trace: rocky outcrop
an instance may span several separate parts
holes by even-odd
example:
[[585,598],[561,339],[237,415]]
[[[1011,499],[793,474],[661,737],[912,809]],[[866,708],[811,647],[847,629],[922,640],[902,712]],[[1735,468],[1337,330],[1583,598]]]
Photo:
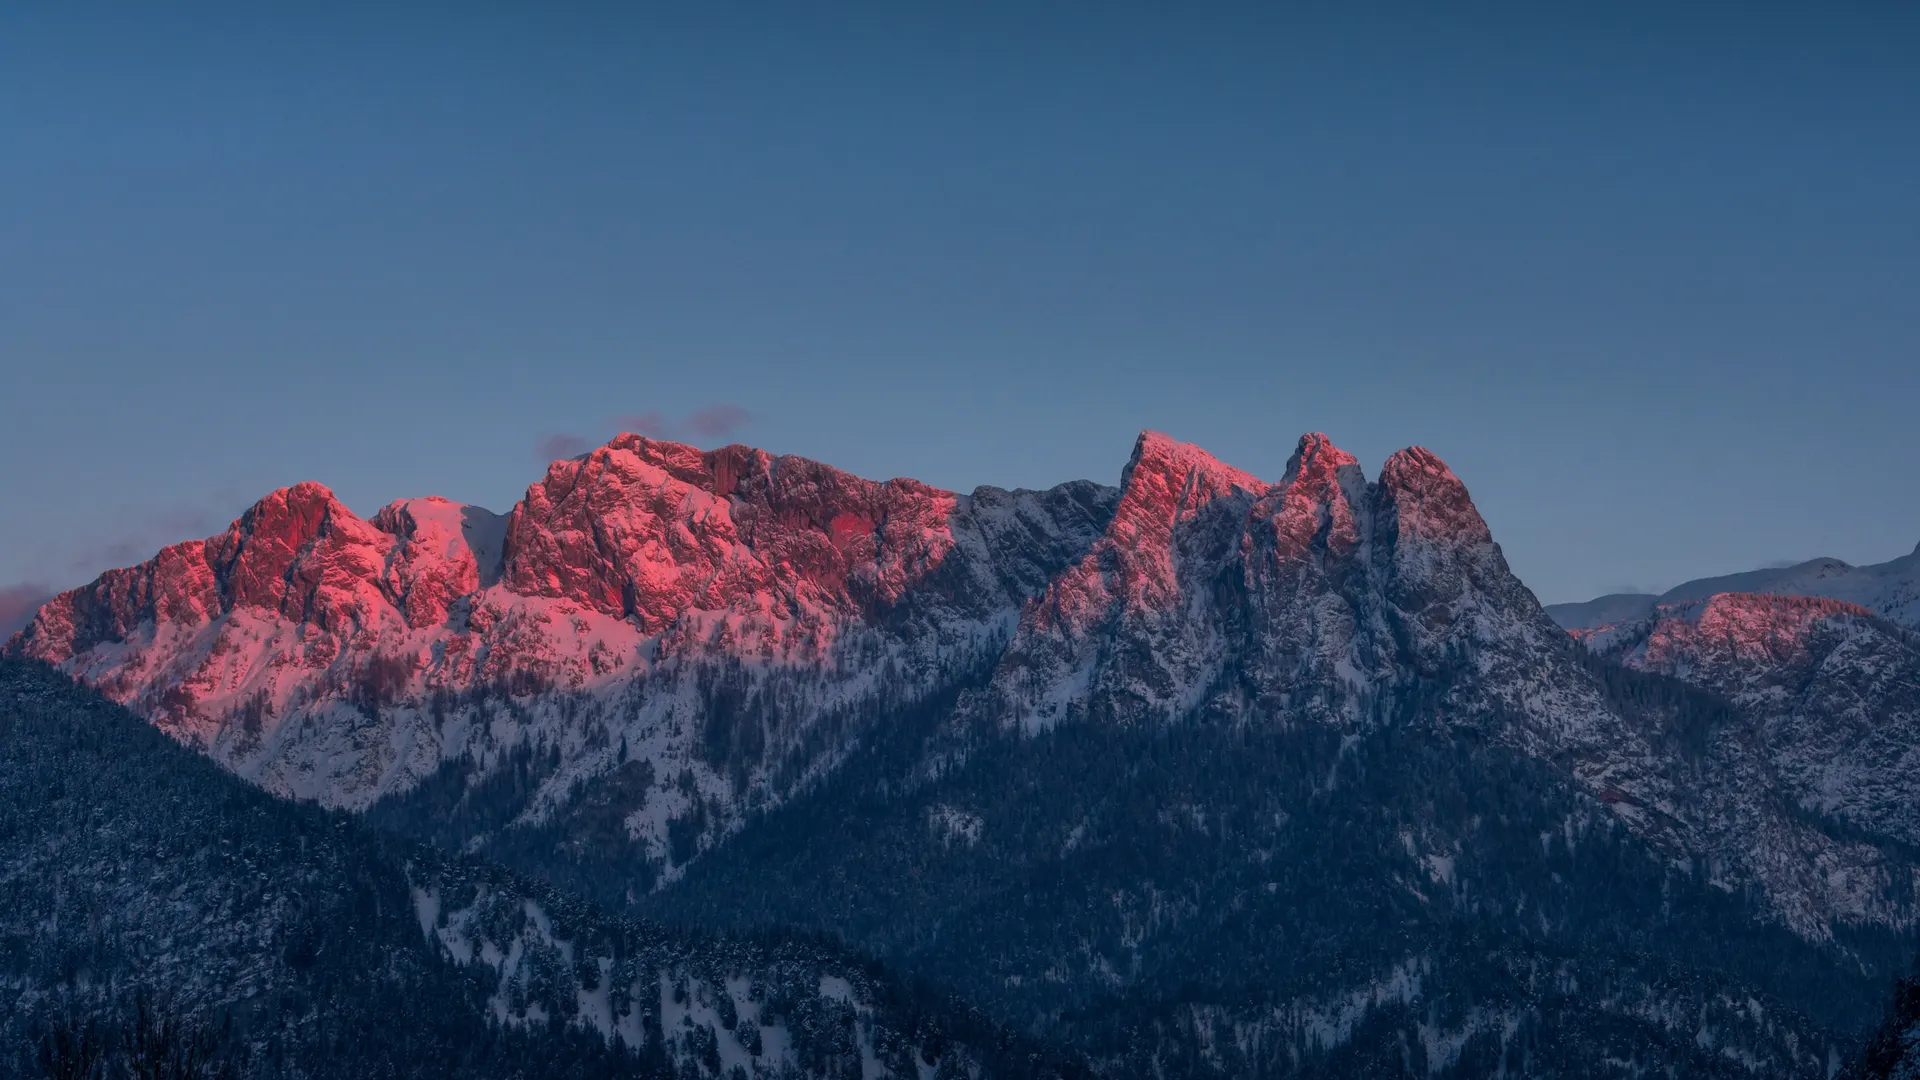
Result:
[[1183,710],[1220,658],[1216,581],[1250,505],[1269,485],[1193,447],[1155,432],[1142,433],[1122,477],[1121,494],[1111,521],[1088,553],[1058,577],[1025,612],[995,681],[1008,716],[1029,726],[1042,726],[1085,715],[1090,705],[1125,719],[1145,719]]
[[517,594],[571,599],[610,616],[631,619],[643,634],[660,634],[690,609],[764,615],[780,625],[807,618],[860,615],[898,602],[908,589],[939,566],[954,546],[951,523],[958,496],[911,480],[868,481],[815,462],[735,446],[709,452],[626,434],[580,458],[555,462],[508,519],[505,585]]
[[1920,635],[1888,622],[1854,604],[1824,598],[1731,593],[1659,608],[1648,618],[1584,636],[1587,646],[1632,668],[1677,678],[1726,699],[1747,719],[1725,750],[1730,756],[1752,754],[1773,779],[1769,786],[1789,796],[1802,808],[1867,832],[1920,844]]

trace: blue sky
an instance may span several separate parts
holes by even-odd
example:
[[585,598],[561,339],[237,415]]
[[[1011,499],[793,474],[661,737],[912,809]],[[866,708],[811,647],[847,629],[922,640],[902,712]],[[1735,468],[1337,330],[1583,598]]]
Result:
[[1116,479],[1138,429],[1159,428],[1276,479],[1299,433],[1322,429],[1374,470],[1398,446],[1429,445],[1464,477],[1520,575],[1548,602],[1818,555],[1877,562],[1920,542],[1920,64],[1920,8],[1892,5],[1212,5],[841,6],[810,16],[769,5],[332,6],[297,15],[264,7],[15,5],[0,16],[0,585],[68,586],[174,540],[211,533],[270,488],[317,478],[365,515],[393,497],[436,493],[505,510],[543,470],[542,453],[601,439],[633,417],[706,445],[735,440],[957,488]]

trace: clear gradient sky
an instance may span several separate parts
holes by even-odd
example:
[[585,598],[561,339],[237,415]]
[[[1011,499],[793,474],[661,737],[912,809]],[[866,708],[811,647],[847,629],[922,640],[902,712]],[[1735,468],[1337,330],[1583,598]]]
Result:
[[1761,4],[852,5],[554,5],[200,6],[0,5],[0,586],[69,586],[174,540],[211,533],[272,487],[317,478],[365,515],[395,496],[436,493],[505,510],[543,470],[543,458],[641,416],[705,445],[735,440],[956,488],[1116,479],[1139,428],[1159,428],[1275,479],[1300,432],[1322,429],[1374,470],[1398,446],[1429,445],[1464,477],[1520,576],[1549,602],[1817,555],[1876,562],[1913,549],[1920,524],[1920,4]]

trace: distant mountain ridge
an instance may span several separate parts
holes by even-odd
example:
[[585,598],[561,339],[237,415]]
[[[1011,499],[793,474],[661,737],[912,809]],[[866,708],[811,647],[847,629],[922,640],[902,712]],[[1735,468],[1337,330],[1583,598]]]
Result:
[[1830,598],[1856,604],[1883,617],[1911,627],[1920,627],[1920,545],[1911,553],[1883,563],[1854,566],[1837,559],[1819,558],[1788,566],[1692,580],[1660,594],[1623,593],[1611,594],[1583,602],[1548,605],[1546,611],[1562,626],[1568,629],[1591,629],[1643,618],[1657,606],[1701,600],[1719,593],[1762,593]]

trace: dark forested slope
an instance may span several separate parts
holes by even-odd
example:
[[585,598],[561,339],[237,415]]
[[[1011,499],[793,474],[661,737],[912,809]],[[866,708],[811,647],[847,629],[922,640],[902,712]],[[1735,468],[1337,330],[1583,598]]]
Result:
[[38,663],[0,662],[0,1035],[9,1053],[26,1050],[52,1024],[77,1018],[119,1019],[141,1001],[227,1032],[224,1040],[259,1076],[601,1077],[623,1075],[869,1075],[877,1067],[899,1076],[1057,1073],[1051,1057],[935,1000],[913,994],[866,964],[806,940],[738,940],[677,933],[605,916],[586,904],[483,865],[453,860],[371,832],[345,815],[276,799],[236,779],[115,705]]

